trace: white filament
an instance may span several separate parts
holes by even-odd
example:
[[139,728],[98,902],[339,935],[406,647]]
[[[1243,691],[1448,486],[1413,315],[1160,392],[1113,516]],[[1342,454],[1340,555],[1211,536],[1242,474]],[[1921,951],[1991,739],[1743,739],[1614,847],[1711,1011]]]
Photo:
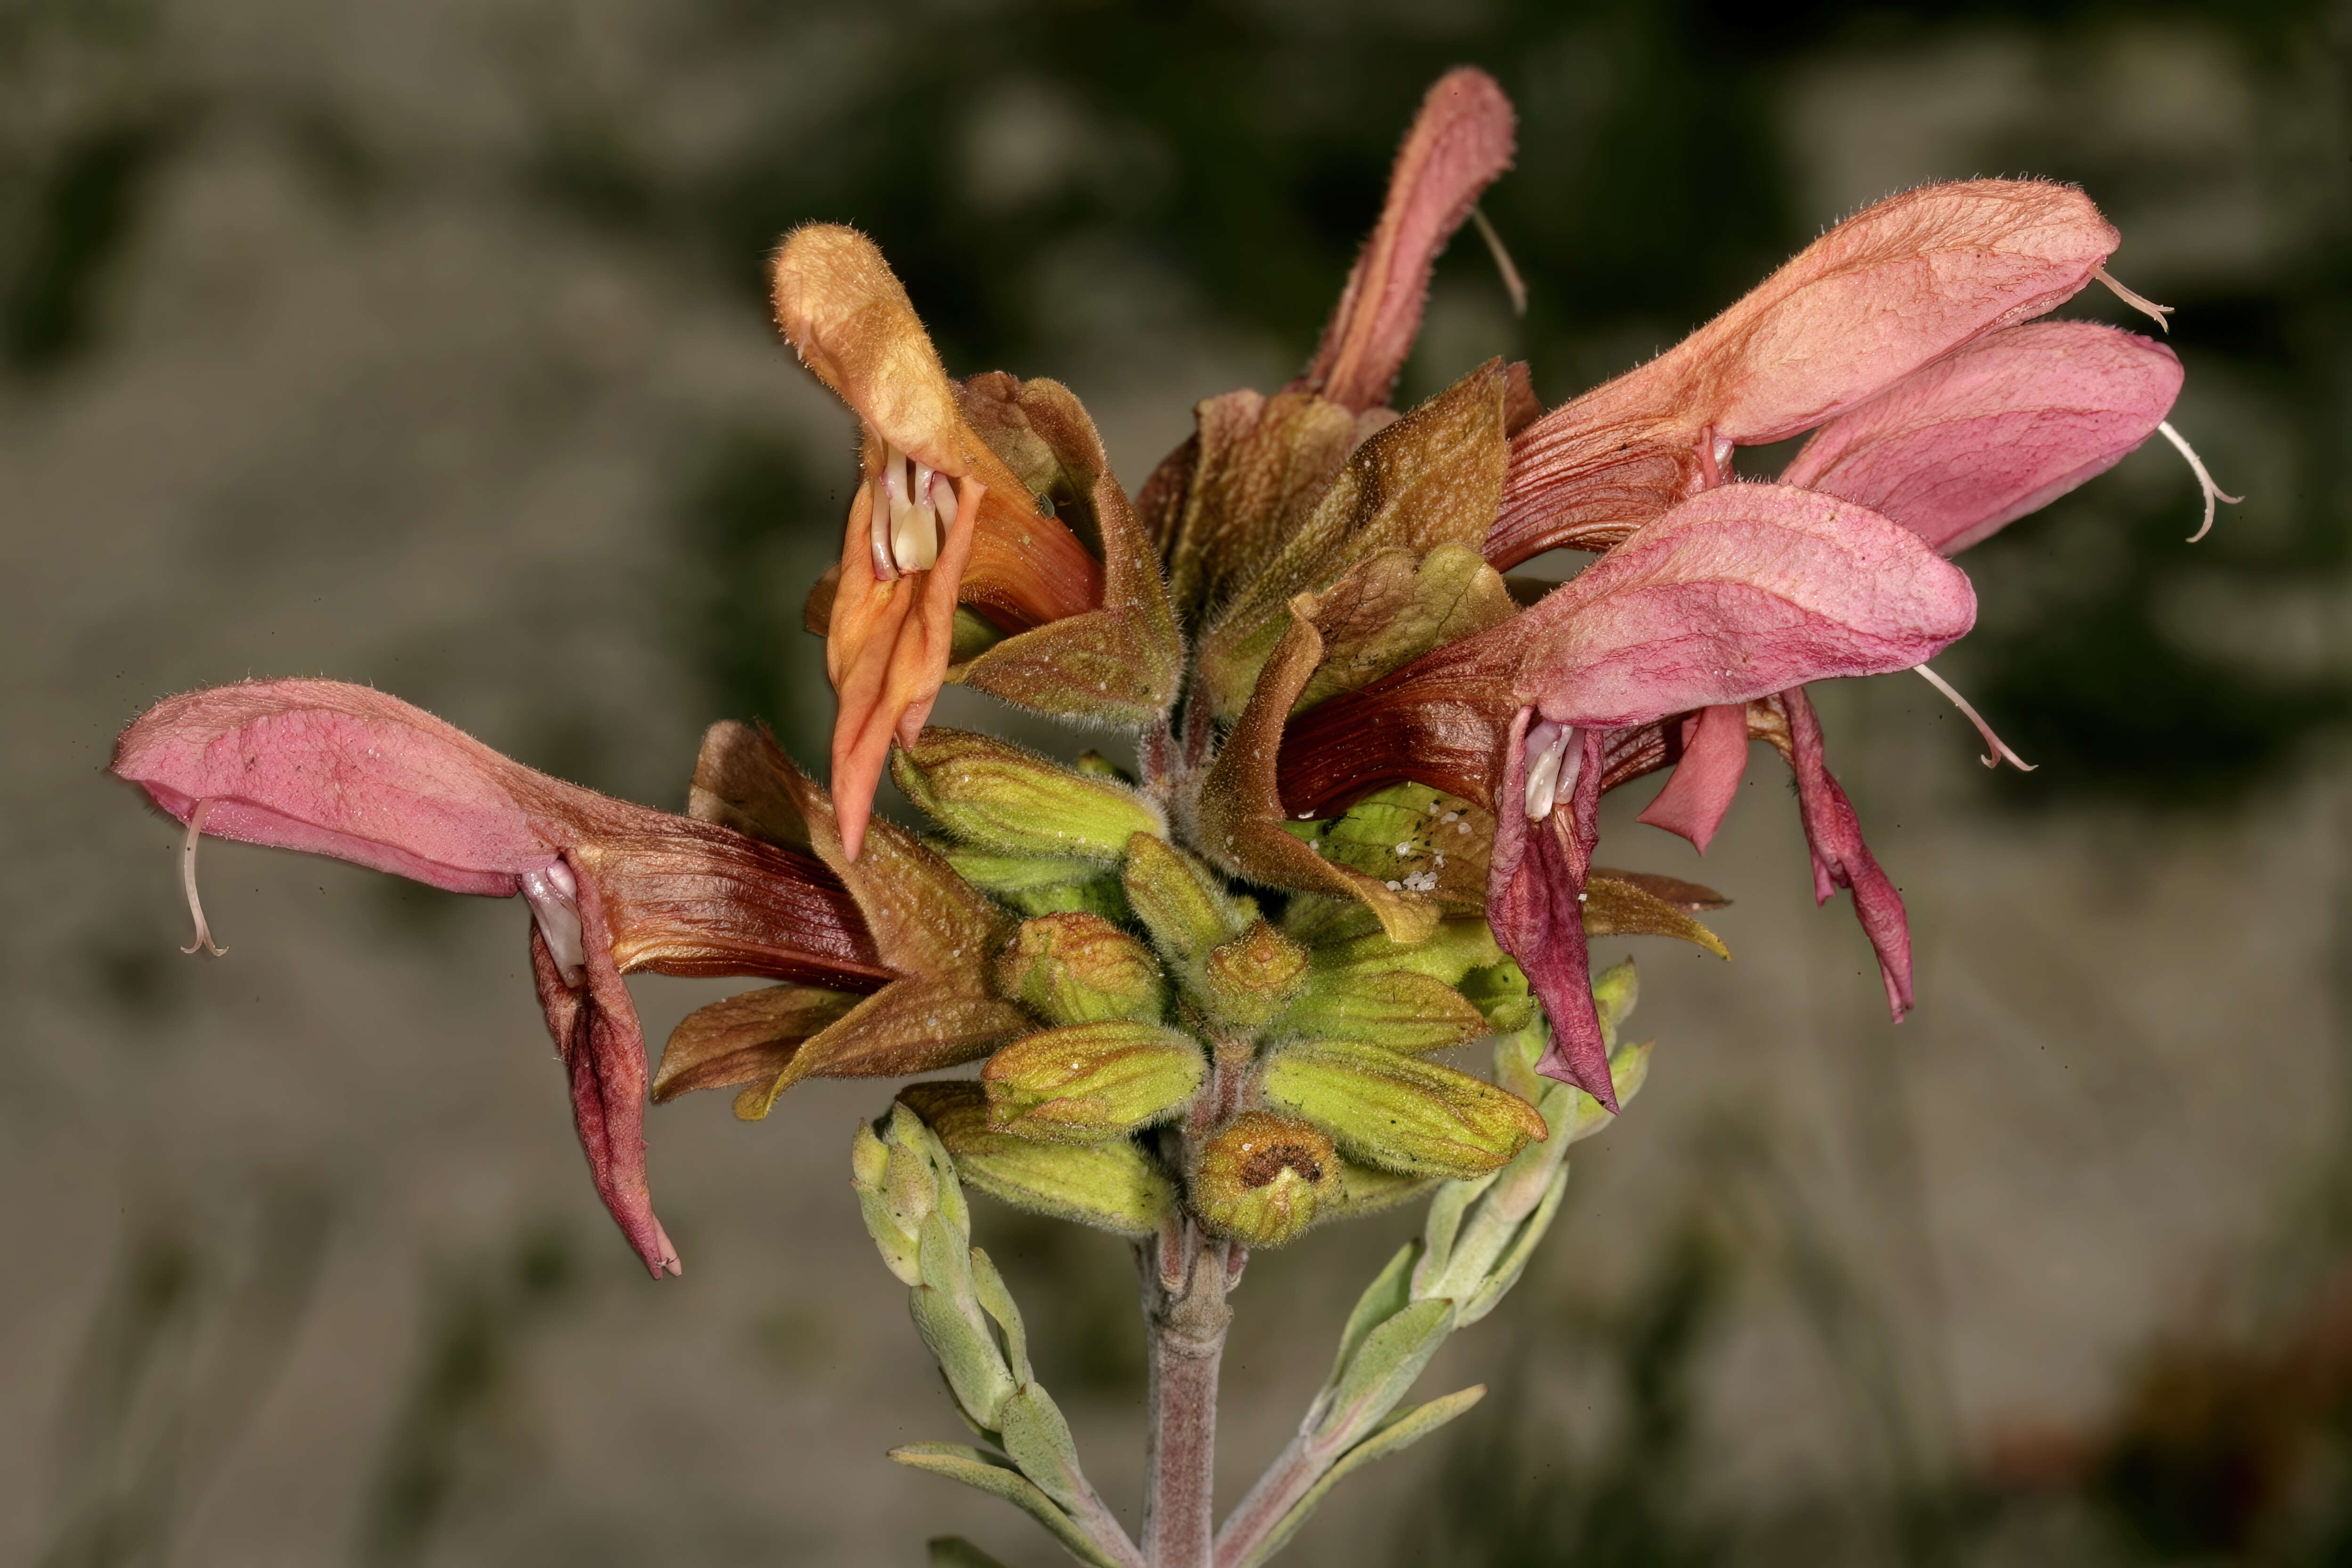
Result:
[[2244,498],[2231,496],[2220,490],[2197,454],[2184,437],[2167,422],[2160,422],[2157,429],[2176,447],[2188,462],[2200,484],[2203,498],[2204,513],[2200,528],[2189,538],[2189,542],[2198,542],[2209,532],[2215,520],[2217,501],[2237,504]]
[[542,869],[522,873],[518,879],[520,891],[565,984],[576,991],[585,981],[585,944],[583,928],[577,903],[578,885],[570,867],[560,858]]
[[2005,760],[2021,771],[2035,771],[2036,765],[2026,763],[2006,745],[1973,707],[1950,684],[1923,663],[1914,668],[1915,671],[1955,705],[1974,725],[1994,753],[1979,758],[1988,768],[1996,768],[2000,761]]
[[199,897],[196,869],[197,847],[205,822],[215,803],[210,797],[196,802],[188,818],[181,856],[184,890],[194,927],[194,939],[180,951],[192,955],[202,951],[214,957],[226,956],[226,950],[215,942]]
[[895,447],[887,447],[882,472],[877,479],[870,531],[870,545],[877,579],[888,582],[904,573],[929,569],[936,563],[944,531],[942,517],[951,520],[956,507],[953,482]]
[[2095,268],[2093,275],[2126,303],[2149,316],[2168,334],[2168,316],[2174,308],[2158,304],[2123,285],[2105,270],[2105,267]]
[[1486,245],[1510,300],[1515,317],[1525,317],[1528,309],[1528,292],[1526,283],[1507,250],[1499,234],[1480,207],[1473,206],[1471,219]]
[[1547,721],[1531,727],[1523,744],[1526,760],[1526,814],[1530,820],[1541,820],[1550,816],[1561,794],[1572,794],[1580,772],[1582,755],[1580,748],[1571,758],[1570,749],[1577,731]]

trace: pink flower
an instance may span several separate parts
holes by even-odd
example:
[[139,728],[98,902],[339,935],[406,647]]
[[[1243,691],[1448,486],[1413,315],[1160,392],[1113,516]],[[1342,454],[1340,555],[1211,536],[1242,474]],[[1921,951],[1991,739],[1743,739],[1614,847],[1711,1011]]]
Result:
[[194,890],[194,848],[201,834],[331,856],[460,893],[523,898],[531,910],[530,961],[551,1034],[567,1067],[576,1126],[598,1194],[654,1275],[681,1272],[678,1258],[651,1207],[642,1129],[646,1077],[642,1031],[621,974],[640,970],[690,975],[755,974],[869,993],[896,977],[877,958],[864,921],[839,880],[813,858],[724,828],[619,801],[527,769],[421,710],[369,689],[324,680],[252,681],[190,693],[156,705],[124,730],[110,767],[189,829],[184,867],[199,945],[212,943]]

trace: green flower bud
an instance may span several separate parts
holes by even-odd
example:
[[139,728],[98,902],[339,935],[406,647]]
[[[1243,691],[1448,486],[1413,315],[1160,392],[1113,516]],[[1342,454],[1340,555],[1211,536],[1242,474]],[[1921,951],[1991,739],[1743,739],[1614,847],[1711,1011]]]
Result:
[[878,1134],[875,1127],[861,1125],[853,1142],[852,1172],[862,1216],[887,1267],[907,1285],[919,1283],[919,1243],[923,1226],[935,1213],[940,1215],[959,1237],[969,1237],[969,1214],[948,1152],[922,1122],[902,1107],[897,1107]]
[[1267,1100],[1325,1128],[1351,1155],[1385,1168],[1413,1174],[1469,1178],[1496,1170],[1528,1142],[1547,1137],[1547,1125],[1533,1105],[1504,1089],[1451,1068],[1367,1045],[1338,1041],[1300,1041],[1279,1047],[1264,1068],[1264,1092]]
[[1003,1047],[991,1058],[982,1074],[992,1131],[1056,1142],[1092,1142],[1129,1132],[1173,1115],[1197,1092],[1207,1077],[1208,1062],[1200,1047],[1189,1036],[1154,1025],[1129,1021],[1106,1021],[1045,1030]]
[[1042,915],[1025,921],[996,961],[997,991],[1050,1024],[1070,1025],[1118,1019],[1157,1024],[1165,1012],[1168,984],[1158,960],[1141,942],[1093,913],[1071,912]]
[[959,840],[1001,855],[1067,857],[1107,862],[1118,860],[1132,835],[1163,836],[1167,826],[1156,805],[1116,783],[1078,773],[1025,750],[985,736],[934,727],[926,730],[915,747],[893,752],[891,774],[910,799]]
[[1237,1116],[1196,1149],[1190,1184],[1192,1209],[1211,1230],[1255,1247],[1279,1246],[1297,1237],[1314,1221],[1322,1200],[1341,1195],[1339,1159],[1330,1139],[1307,1122],[1255,1111]]
[[1489,1032],[1486,1021],[1477,1007],[1439,979],[1409,970],[1378,974],[1318,974],[1283,1016],[1282,1026],[1304,1037],[1354,1040],[1408,1054],[1423,1054],[1457,1045]]
[[1460,994],[1481,1011],[1492,1031],[1507,1033],[1525,1027],[1536,1019],[1538,1006],[1525,974],[1517,963],[1507,958],[1496,963],[1471,969],[1457,984]]
[[1211,950],[1204,966],[1204,985],[1221,1022],[1249,1029],[1260,1029],[1274,1019],[1307,982],[1308,954],[1260,918],[1243,935]]
[[952,1155],[961,1176],[980,1191],[1015,1206],[1131,1237],[1152,1235],[1176,1203],[1175,1186],[1159,1166],[1131,1141],[1119,1139],[1087,1145],[1045,1142],[991,1131],[982,1085],[968,1080],[914,1083],[901,1091],[899,1102],[928,1124]]
[[1472,969],[1493,965],[1504,957],[1485,921],[1477,917],[1441,919],[1433,936],[1419,943],[1402,944],[1377,932],[1315,947],[1314,959],[1318,974],[1350,977],[1408,970],[1427,974],[1450,985],[1457,985]]
[[1129,904],[1162,953],[1173,963],[1188,968],[1202,962],[1213,949],[1240,934],[1257,915],[1253,903],[1226,894],[1219,879],[1191,856],[1154,836],[1139,833],[1128,841],[1123,882]]

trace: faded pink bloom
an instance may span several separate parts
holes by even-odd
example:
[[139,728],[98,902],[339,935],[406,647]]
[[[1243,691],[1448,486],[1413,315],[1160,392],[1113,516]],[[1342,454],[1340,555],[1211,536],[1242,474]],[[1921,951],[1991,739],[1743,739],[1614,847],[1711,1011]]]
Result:
[[621,974],[636,969],[694,975],[759,974],[866,993],[892,980],[842,884],[815,859],[739,833],[614,799],[527,769],[421,710],[370,689],[323,680],[253,681],[189,693],[158,704],[131,723],[119,740],[110,771],[141,787],[162,811],[188,826],[188,885],[201,943],[211,940],[194,896],[193,853],[199,834],[330,856],[461,893],[524,898],[531,911],[530,960],[550,1031],[566,1064],[578,1132],[600,1197],[654,1275],[680,1272],[677,1256],[651,1207],[642,1125],[647,1081],[641,1028]]

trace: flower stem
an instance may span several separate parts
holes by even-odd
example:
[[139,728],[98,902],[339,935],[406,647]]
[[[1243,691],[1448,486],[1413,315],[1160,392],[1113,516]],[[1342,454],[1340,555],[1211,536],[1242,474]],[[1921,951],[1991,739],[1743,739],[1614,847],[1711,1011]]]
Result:
[[1178,1218],[1157,1238],[1139,1247],[1149,1335],[1149,1396],[1143,1551],[1150,1568],[1212,1568],[1213,1532],[1213,1489],[1217,1386],[1221,1356],[1232,1311],[1225,1300],[1229,1280],[1229,1244],[1205,1240],[1191,1222]]

